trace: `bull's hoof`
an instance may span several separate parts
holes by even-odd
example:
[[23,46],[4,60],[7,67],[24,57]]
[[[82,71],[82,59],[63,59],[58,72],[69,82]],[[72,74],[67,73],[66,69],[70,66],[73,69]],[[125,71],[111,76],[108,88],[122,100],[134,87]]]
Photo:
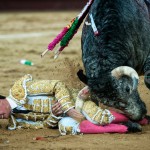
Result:
[[128,128],[128,132],[135,132],[133,133],[137,132],[141,132],[142,130],[142,128],[140,124],[130,121],[126,122],[122,124],[124,125]]
[[149,125],[150,123],[150,116],[148,115],[146,115],[145,118],[147,119],[148,123]]

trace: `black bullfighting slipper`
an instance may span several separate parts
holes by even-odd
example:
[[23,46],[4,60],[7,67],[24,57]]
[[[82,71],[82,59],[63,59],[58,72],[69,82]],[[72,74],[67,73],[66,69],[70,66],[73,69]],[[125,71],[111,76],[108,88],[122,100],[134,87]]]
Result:
[[5,99],[7,97],[0,95],[0,99]]

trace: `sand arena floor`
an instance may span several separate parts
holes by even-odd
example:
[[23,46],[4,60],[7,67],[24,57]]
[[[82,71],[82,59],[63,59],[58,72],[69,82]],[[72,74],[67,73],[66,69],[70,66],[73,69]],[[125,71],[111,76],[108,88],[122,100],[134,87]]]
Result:
[[[84,85],[77,79],[76,73],[80,67],[82,68],[80,41],[81,37],[81,27],[75,38],[71,42],[69,46],[62,53],[57,60],[53,60],[54,53],[50,52],[41,59],[40,54],[47,48],[47,44],[60,32],[62,28],[68,24],[70,20],[76,16],[80,12],[26,12],[28,13],[22,12],[13,13],[0,13],[0,93],[7,96],[12,85],[13,85],[14,81],[21,77],[25,74],[31,74],[34,78],[39,79],[59,79],[65,81],[68,86],[76,88],[82,88]],[[57,129],[25,130],[22,129],[14,131],[10,131],[6,130],[7,124],[7,120],[0,120],[0,150],[13,150],[17,149],[24,150],[37,149],[35,150],[58,149],[94,149],[109,150],[113,149],[118,150],[150,150],[150,126],[143,127],[143,131],[141,133],[127,134],[105,134],[89,135],[67,136],[61,136],[57,137],[59,133]],[[143,77],[140,77],[139,91],[142,98],[145,102],[147,106],[148,110],[148,114],[150,114],[150,92],[145,86],[143,81]],[[27,59],[32,61],[35,65],[33,66],[28,66],[20,64],[20,59]],[[50,136],[57,136],[55,137],[48,138],[44,141],[37,141],[33,140],[34,137],[41,136]]]

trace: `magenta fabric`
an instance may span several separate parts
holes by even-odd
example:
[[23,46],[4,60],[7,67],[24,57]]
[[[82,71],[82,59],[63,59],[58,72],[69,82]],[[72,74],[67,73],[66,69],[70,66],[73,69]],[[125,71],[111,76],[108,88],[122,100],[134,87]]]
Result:
[[61,41],[64,36],[68,31],[69,30],[68,27],[66,27],[60,32],[62,33],[59,33],[55,39],[50,43],[49,42],[48,49],[48,50],[52,50],[51,51],[55,48],[56,44],[57,44]]
[[112,123],[118,123],[127,122],[129,120],[125,115],[111,110],[112,111],[110,111],[115,118]]
[[79,126],[80,130],[81,133],[88,134],[92,134],[107,133],[126,133],[127,131],[127,127],[123,125],[117,124],[111,124],[103,126],[99,126],[94,124],[87,120],[85,120],[81,122]]
[[[121,123],[126,122],[130,119],[125,116],[125,115],[111,110],[112,115],[115,117],[115,121],[114,119],[113,122],[110,124],[104,126],[100,125],[96,125],[87,120],[82,121],[79,126],[81,134],[82,133],[87,134],[91,134],[106,133],[126,133],[128,130],[126,126],[124,125],[118,124]],[[146,125],[148,124],[148,120],[145,118],[140,121],[138,123],[142,125]]]
[[[121,123],[126,122],[130,119],[125,116],[126,115],[110,110],[112,111],[110,111],[115,118],[112,123]],[[148,124],[148,120],[145,118],[140,121],[136,123],[139,123],[141,125],[147,125]]]
[[148,125],[149,123],[147,119],[145,118],[138,122],[140,125]]

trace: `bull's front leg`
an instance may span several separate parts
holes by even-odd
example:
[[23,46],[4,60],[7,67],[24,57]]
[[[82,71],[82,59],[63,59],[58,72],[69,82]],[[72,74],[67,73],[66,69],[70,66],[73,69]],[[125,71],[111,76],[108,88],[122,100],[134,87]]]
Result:
[[149,56],[146,61],[143,68],[144,74],[144,80],[145,84],[149,90],[150,88],[150,56]]

